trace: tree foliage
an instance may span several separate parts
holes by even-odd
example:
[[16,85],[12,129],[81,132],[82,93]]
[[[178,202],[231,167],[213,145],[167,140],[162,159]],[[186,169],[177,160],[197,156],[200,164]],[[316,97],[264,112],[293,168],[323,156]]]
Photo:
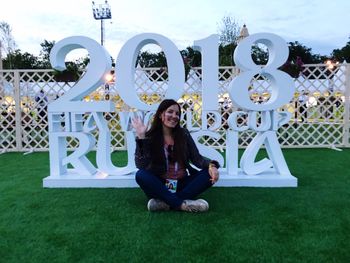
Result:
[[7,54],[8,54],[15,50],[16,46],[16,44],[12,35],[12,29],[9,24],[3,21],[1,21],[0,24],[0,38],[2,51],[4,51],[6,55]]
[[233,43],[225,45],[219,45],[219,65],[222,66],[233,66],[235,65],[233,59],[233,53],[237,45],[234,41]]
[[80,77],[81,73],[78,64],[77,64],[73,62],[66,62],[66,69],[62,71],[59,71],[55,70],[54,73],[54,77],[56,81],[63,82],[73,82],[77,81]]
[[185,49],[180,51],[181,54],[183,58],[185,71],[185,78],[187,79],[188,74],[191,68],[194,67],[200,67],[201,65],[201,53],[190,46]]
[[267,48],[265,46],[256,44],[252,46],[252,58],[254,62],[258,65],[266,65],[269,57]]
[[240,31],[240,27],[237,21],[232,16],[228,15],[223,17],[218,25],[219,43],[219,65],[222,66],[233,66],[235,65],[233,59],[233,53],[237,45],[237,42]]
[[[0,24],[0,57],[1,59],[4,57],[3,54],[7,55],[14,51],[16,47],[16,44],[12,35],[12,30],[10,26],[7,22],[1,21]],[[8,58],[7,63],[9,64],[9,68],[12,68],[12,64],[11,57]]]
[[218,29],[220,44],[224,46],[236,43],[239,35],[240,33],[240,27],[237,21],[231,16],[224,16],[218,26]]
[[293,41],[295,42],[290,42],[288,43],[289,49],[289,54],[288,61],[295,61],[299,57],[305,65],[306,64],[312,64],[323,63],[322,58],[319,54],[315,54],[313,53],[311,48],[309,48],[302,44],[297,41]]
[[[49,58],[51,50],[55,44],[55,41],[44,40],[40,45],[42,49],[38,57],[27,52],[23,52],[19,49],[16,49],[16,44],[12,34],[12,29],[8,23],[2,21],[0,24],[0,36],[3,65],[3,69],[52,69]],[[240,26],[232,16],[224,16],[218,25],[219,41],[219,66],[234,66],[233,56],[237,43],[240,32]],[[313,53],[311,48],[304,45],[297,41],[288,43],[289,51],[288,61],[280,68],[295,78],[304,70],[303,64],[312,64],[323,63],[328,57]],[[66,62],[67,70],[60,72],[55,72],[55,79],[62,81],[73,81],[79,78],[82,70],[86,67],[89,62],[89,57],[87,56],[71,62]],[[167,66],[167,60],[163,51],[154,53],[147,51],[142,51],[137,58],[137,63],[142,67],[155,67],[163,69]],[[188,47],[180,52],[183,58],[186,76],[191,68],[201,66],[201,53],[193,49],[193,47]],[[256,64],[265,65],[269,58],[267,49],[255,44],[252,48],[252,58]],[[334,49],[331,55],[333,59],[341,62],[345,60],[350,62],[350,37],[345,46],[339,49]],[[159,76],[156,73],[154,77]]]
[[166,58],[164,52],[153,53],[148,51],[143,51],[138,55],[137,62],[141,67],[166,67],[167,63],[166,62]]
[[3,68],[6,69],[36,69],[41,68],[40,66],[40,62],[37,57],[27,52],[22,53],[20,49],[17,49],[17,50],[10,52],[3,61]]
[[51,50],[55,44],[55,41],[49,41],[45,39],[40,45],[42,48],[42,50],[40,52],[39,57],[41,61],[41,67],[44,68],[48,69],[51,68],[50,58],[50,54]]
[[[13,50],[9,52],[3,60],[3,68],[6,69],[51,69],[50,57],[50,53],[55,43],[55,41],[44,40],[40,45],[42,49],[39,56],[35,56],[27,52],[23,52],[19,49]],[[84,57],[72,62],[66,62],[66,70],[62,71],[54,71],[54,77],[56,81],[62,81],[66,82],[78,80],[81,74],[82,69],[84,69],[89,61],[88,57]]]
[[341,62],[345,61],[350,62],[350,36],[348,41],[345,46],[340,49],[334,49],[331,55],[333,59],[337,60],[337,61]]
[[287,62],[281,67],[281,69],[288,73],[293,77],[298,77],[301,73],[305,74],[303,65],[306,64],[316,64],[321,63],[325,60],[325,56],[322,56],[318,54],[313,53],[311,48],[305,46],[297,41],[293,41],[295,42],[289,42],[288,44],[289,50],[289,54]]

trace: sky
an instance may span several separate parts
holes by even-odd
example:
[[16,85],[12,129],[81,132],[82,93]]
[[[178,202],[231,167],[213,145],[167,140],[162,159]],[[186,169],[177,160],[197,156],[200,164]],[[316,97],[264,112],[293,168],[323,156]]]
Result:
[[[157,33],[165,36],[175,43],[180,50],[192,45],[194,41],[218,33],[218,27],[224,16],[231,16],[241,25],[246,24],[250,34],[265,32],[274,33],[284,38],[286,42],[297,41],[310,48],[314,54],[329,55],[335,49],[343,47],[349,41],[350,31],[350,21],[349,17],[350,5],[350,0],[271,0],[267,1],[261,0],[131,0],[124,1],[117,0],[109,0],[112,12],[112,20],[105,20],[105,46],[112,57],[116,58],[121,47],[130,38],[141,33]],[[18,0],[0,0],[0,20],[9,23],[12,28],[12,33],[18,48],[24,51],[38,56],[41,49],[40,45],[44,40],[57,41],[67,37],[80,35],[92,38],[100,43],[100,21],[94,20],[92,12],[92,4],[90,0],[32,0],[28,1]],[[95,0],[95,3],[103,3],[105,0]]]

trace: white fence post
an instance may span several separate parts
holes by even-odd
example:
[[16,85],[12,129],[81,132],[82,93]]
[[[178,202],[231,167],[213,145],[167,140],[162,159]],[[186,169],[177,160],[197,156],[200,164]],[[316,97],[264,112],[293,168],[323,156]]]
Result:
[[345,147],[349,147],[350,145],[349,141],[350,125],[349,121],[350,117],[350,65],[349,67],[350,64],[346,64],[345,77],[345,98],[344,111],[345,109],[344,116],[344,125],[343,129],[344,129],[343,139],[343,143]]
[[21,151],[22,149],[22,143],[21,124],[21,107],[20,88],[20,77],[19,72],[20,71],[16,70],[14,72],[14,90],[15,110],[15,118],[16,130],[15,128],[16,134],[16,149],[17,151]]

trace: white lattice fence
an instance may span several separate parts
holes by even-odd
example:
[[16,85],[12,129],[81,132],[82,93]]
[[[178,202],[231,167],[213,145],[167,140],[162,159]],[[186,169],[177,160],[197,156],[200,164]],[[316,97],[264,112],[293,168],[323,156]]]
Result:
[[343,141],[344,135],[349,132],[344,129],[348,122],[345,117],[346,109],[346,102],[345,98],[346,88],[346,72],[348,65],[338,65],[331,69],[324,65],[305,65],[303,75],[295,80],[295,84],[296,90],[294,100],[292,104],[287,106],[289,110],[293,109],[293,121],[290,122],[286,130],[283,131],[283,144],[289,146],[301,146],[322,147],[331,145],[340,146],[350,146]]
[[0,109],[1,113],[0,118],[0,151],[3,152],[17,150],[16,139],[16,112],[15,95],[15,91],[13,88],[15,79],[14,75],[15,75],[13,71],[2,71],[0,74]]
[[[332,70],[323,64],[318,65],[305,65],[303,74],[295,80],[295,95],[292,101],[279,110],[292,112],[292,120],[279,130],[279,139],[283,147],[322,147],[337,146],[350,147],[349,131],[350,69],[349,64],[338,64]],[[1,131],[0,144],[0,151],[47,151],[49,146],[46,104],[61,96],[76,83],[71,82],[67,83],[55,81],[53,71],[49,70],[20,70],[10,71],[6,70],[0,72],[0,92],[1,112],[0,127]],[[137,68],[135,75],[135,88],[141,100],[150,104],[161,101],[167,89],[168,78],[166,68]],[[222,136],[218,139],[203,137],[201,142],[223,150],[225,146],[225,131],[228,127],[227,118],[234,111],[238,110],[231,102],[227,89],[230,82],[239,72],[233,67],[220,67],[219,72],[219,81],[218,110],[222,116],[222,124],[219,130]],[[202,123],[201,102],[201,68],[192,68],[187,76],[183,95],[179,102],[182,106],[184,112],[188,111],[192,113],[192,127],[201,127]],[[116,106],[116,111],[135,111],[123,102],[116,90],[113,82],[106,83],[84,99],[88,101],[112,100]],[[248,88],[251,98],[255,103],[265,103],[270,99],[271,89],[269,81],[257,74]],[[120,128],[118,113],[104,113],[112,134],[112,149],[125,149],[124,135]],[[240,133],[240,147],[246,147],[254,136],[254,132],[246,131]],[[68,144],[72,149],[80,143],[75,138],[67,138]],[[247,119],[243,116],[238,119],[239,125],[246,125]],[[207,115],[207,123],[211,123],[213,116]],[[40,97],[41,89],[45,95]]]

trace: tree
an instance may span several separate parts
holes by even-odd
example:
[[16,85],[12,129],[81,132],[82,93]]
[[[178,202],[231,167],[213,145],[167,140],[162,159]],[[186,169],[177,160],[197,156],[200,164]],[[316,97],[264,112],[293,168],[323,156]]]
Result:
[[0,24],[0,40],[2,44],[1,46],[6,55],[7,54],[8,54],[15,50],[16,46],[16,44],[12,35],[12,30],[9,24],[3,21],[1,21]]
[[66,62],[65,65],[66,65],[66,69],[62,71],[59,71],[55,70],[54,73],[54,79],[59,82],[73,82],[77,81],[80,77],[81,73],[77,63],[71,62]]
[[38,58],[35,56],[27,52],[23,53],[22,53],[20,49],[15,50],[11,52],[12,53],[7,54],[6,58],[3,61],[3,65],[4,69],[36,69],[40,68],[40,64]]
[[240,27],[238,23],[232,16],[228,15],[223,17],[218,25],[219,41],[220,41],[219,50],[219,65],[222,66],[233,66],[235,65],[233,59],[233,53],[237,45],[237,41],[240,33]]
[[237,40],[240,32],[240,26],[232,16],[224,16],[218,26],[218,29],[220,44],[224,46],[231,44],[236,43]]
[[[87,65],[90,63],[90,59],[89,55],[85,55],[87,56],[81,57],[75,60],[75,64],[77,64],[78,68],[82,71],[86,69]],[[115,63],[114,63],[112,58],[111,57],[112,63],[112,67],[115,67]]]
[[50,58],[50,54],[51,50],[55,44],[55,41],[49,41],[45,39],[40,45],[42,48],[39,55],[41,62],[41,67],[47,69],[51,68]]
[[268,57],[268,52],[267,47],[266,49],[263,45],[257,44],[252,46],[252,58],[254,62],[258,65],[266,65],[268,61],[269,55]]
[[[12,35],[12,30],[10,26],[7,22],[1,21],[0,24],[0,57],[2,60],[2,53],[3,51],[5,55],[7,55],[14,51],[16,47],[16,44]],[[9,66],[9,68],[12,68],[11,64],[11,60],[8,60]]]
[[[297,41],[293,41],[295,42],[290,42],[288,43],[289,51],[289,56],[287,62],[280,68],[284,71],[287,72],[290,76],[294,77],[298,77],[301,71],[302,73],[307,75],[311,73],[305,72],[304,69],[303,65],[306,64],[314,64],[323,63],[325,56],[320,56],[322,55],[312,53],[312,49],[305,46]],[[318,73],[314,73],[315,76],[315,74],[320,74]]]
[[345,61],[350,62],[350,36],[348,41],[345,46],[340,49],[334,49],[331,55],[333,59],[338,60],[336,61],[343,62],[345,59]]
[[234,41],[233,43],[225,45],[219,45],[219,65],[222,66],[233,66],[235,65],[233,59],[233,53],[237,45]]
[[185,76],[186,80],[189,72],[192,67],[200,67],[201,65],[201,53],[198,51],[189,46],[185,49],[180,51],[181,54],[183,59],[185,72]]
[[184,60],[184,64],[189,66],[192,67],[197,67],[201,66],[201,53],[190,46],[189,46],[185,49],[180,51],[181,54]]
[[148,51],[144,51],[140,53],[139,54],[137,58],[135,66],[139,65],[142,67],[148,68],[150,67],[161,68],[161,69],[151,75],[150,78],[151,80],[155,80],[159,78],[159,74],[162,74],[162,78],[167,79],[168,76],[165,72],[165,75],[162,68],[166,67],[167,63],[165,55],[163,51],[155,53],[153,53]]
[[141,67],[166,67],[167,64],[165,55],[163,51],[155,53],[154,53],[147,51],[142,51],[138,56],[137,60],[137,64],[140,64]]
[[305,46],[297,41],[293,42],[289,42],[288,44],[289,48],[289,54],[288,61],[296,61],[298,57],[302,60],[303,63],[307,64],[311,64],[322,63],[321,56],[318,54],[314,54],[312,53],[312,49]]
[[[69,82],[73,82],[78,80],[83,72],[90,61],[88,54],[87,56],[79,58],[74,61],[69,61],[65,63],[66,67],[66,69],[62,71],[59,71],[55,70],[54,73],[54,77],[56,81]],[[40,59],[39,64],[41,68],[46,69],[50,69],[52,68],[50,60],[50,54],[52,49],[55,44],[55,41],[49,41],[45,39],[40,45],[41,45],[42,49],[40,52]]]

